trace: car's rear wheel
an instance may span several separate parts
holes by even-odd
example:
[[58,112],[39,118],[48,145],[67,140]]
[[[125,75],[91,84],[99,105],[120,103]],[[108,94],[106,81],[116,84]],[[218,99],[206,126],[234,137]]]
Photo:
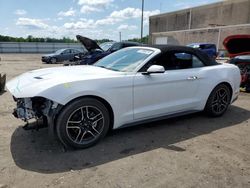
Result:
[[246,92],[249,93],[250,93],[250,80],[246,85]]
[[230,90],[228,86],[224,84],[219,84],[221,85],[216,86],[212,92],[211,93],[207,101],[205,108],[205,112],[210,116],[217,117],[223,115],[227,109],[230,104],[231,98],[231,94]]
[[105,136],[109,128],[110,119],[109,117],[109,113],[107,109],[104,104],[97,100],[92,98],[83,98],[75,101],[66,106],[62,111],[59,116],[57,122],[57,133],[60,140],[64,145],[78,149],[86,148],[96,144],[99,140]]
[[51,58],[50,61],[51,64],[55,64],[57,61],[57,59],[55,58]]

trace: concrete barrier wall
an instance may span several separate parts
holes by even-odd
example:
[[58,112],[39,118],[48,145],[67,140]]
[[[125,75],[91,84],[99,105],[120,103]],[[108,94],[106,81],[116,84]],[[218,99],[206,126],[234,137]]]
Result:
[[230,35],[239,34],[250,34],[250,24],[245,24],[247,25],[239,25],[228,27],[230,26],[224,27],[218,27],[212,28],[198,29],[188,30],[178,31],[162,32],[156,33],[152,33],[150,38],[152,44],[156,44],[157,40],[157,38],[164,39],[165,36],[165,41],[167,41],[167,44],[182,45],[186,45],[192,43],[199,43],[203,42],[208,43],[212,43],[216,44],[218,49],[224,49],[223,42],[226,37]]
[[0,53],[49,53],[54,52],[59,49],[66,48],[73,48],[81,50],[83,50],[83,46],[81,44],[77,43],[45,43],[27,42],[0,42]]

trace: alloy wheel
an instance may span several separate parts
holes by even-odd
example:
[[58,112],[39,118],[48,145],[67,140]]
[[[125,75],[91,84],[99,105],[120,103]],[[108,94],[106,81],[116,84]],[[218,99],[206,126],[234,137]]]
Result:
[[97,139],[101,134],[104,128],[104,116],[102,112],[97,108],[93,106],[83,106],[72,112],[68,119],[66,126],[66,131],[68,136],[71,140],[72,141],[77,144],[87,144],[92,142]]
[[219,88],[221,89],[217,90],[213,98],[212,103],[212,109],[214,112],[219,114],[220,113],[227,109],[227,106],[228,108],[230,98],[228,92],[225,88]]

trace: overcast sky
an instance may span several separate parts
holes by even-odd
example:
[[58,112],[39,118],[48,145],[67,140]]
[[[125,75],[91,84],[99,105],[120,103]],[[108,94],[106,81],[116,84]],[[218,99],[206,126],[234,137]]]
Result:
[[[74,38],[77,33],[94,39],[101,39],[106,38],[114,40],[118,40],[119,36],[119,31],[122,32],[122,39],[125,40],[129,38],[140,37],[141,0],[0,0],[0,34],[21,37],[19,36],[25,37],[29,35],[36,37],[52,37],[56,38],[67,37]],[[148,34],[148,16],[188,8],[220,1],[221,0],[145,0],[144,35]]]

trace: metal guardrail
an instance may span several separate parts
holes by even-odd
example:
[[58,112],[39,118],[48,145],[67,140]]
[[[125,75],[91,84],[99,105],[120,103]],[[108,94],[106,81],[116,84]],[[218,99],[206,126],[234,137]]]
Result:
[[66,48],[73,48],[83,50],[83,46],[81,44],[77,43],[50,43],[28,42],[0,42],[0,53],[49,53],[54,52],[59,49]]

